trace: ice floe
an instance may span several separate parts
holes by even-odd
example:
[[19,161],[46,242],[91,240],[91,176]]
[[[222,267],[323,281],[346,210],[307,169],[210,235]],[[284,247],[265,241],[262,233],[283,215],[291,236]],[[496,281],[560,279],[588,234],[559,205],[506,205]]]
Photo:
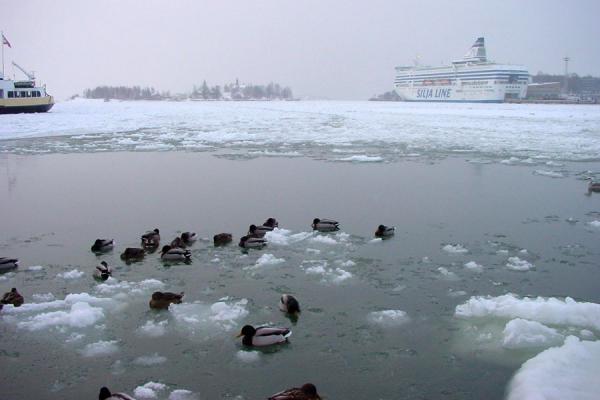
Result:
[[339,158],[338,161],[362,162],[380,162],[384,159],[380,156],[358,155],[354,155],[349,157]]
[[213,304],[208,304],[200,302],[176,304],[170,306],[171,313],[175,319],[176,323],[195,333],[201,334],[203,338],[208,338],[218,334],[218,332],[229,331],[238,326],[240,321],[247,316],[249,312],[246,308],[248,303],[246,299],[236,300],[223,299]]
[[534,265],[531,263],[518,257],[509,257],[506,266],[508,269],[516,271],[526,271],[530,270],[534,268]]
[[132,295],[137,295],[157,290],[164,287],[164,283],[156,279],[149,279],[138,282],[119,281],[116,279],[111,277],[104,283],[102,283],[95,286],[95,290],[99,293],[105,295],[113,295],[117,293],[124,293]]
[[290,230],[278,228],[276,228],[265,234],[265,238],[269,244],[283,245],[287,245],[301,241],[313,236],[313,232],[301,232],[293,234]]
[[502,347],[512,349],[539,347],[548,347],[553,345],[562,344],[564,336],[555,329],[546,326],[536,321],[532,321],[520,318],[515,318],[507,323],[503,332],[503,340]]
[[285,259],[276,257],[272,254],[268,253],[264,253],[266,254],[261,255],[254,265],[254,268],[258,268],[266,266],[271,266],[281,264],[285,262]]
[[33,300],[37,302],[49,302],[55,300],[55,296],[52,293],[38,294],[37,293],[32,295]]
[[119,351],[118,343],[115,339],[111,341],[100,341],[86,345],[81,351],[81,354],[85,357],[101,357],[113,355]]
[[76,269],[74,269],[69,271],[57,274],[57,277],[60,278],[67,280],[72,280],[81,278],[84,274],[85,273]]
[[260,360],[260,352],[256,351],[251,351],[241,350],[236,353],[236,358],[245,363],[251,363],[256,362]]
[[441,248],[445,251],[449,253],[457,254],[461,254],[469,252],[467,251],[469,250],[460,244],[452,245],[454,244],[446,244]]
[[151,321],[149,320],[143,325],[138,328],[137,331],[140,335],[150,337],[159,337],[163,336],[166,332],[166,327],[169,321],[165,320],[158,322]]
[[483,266],[479,264],[474,261],[472,261],[465,263],[464,266],[467,269],[474,272],[482,272],[483,270]]
[[537,175],[554,178],[564,178],[564,174],[560,172],[548,170],[536,170],[533,172],[536,176]]
[[339,284],[353,277],[353,274],[341,268],[337,267],[334,268],[328,267],[328,262],[324,260],[319,261],[305,262],[305,263],[314,264],[304,268],[307,275],[314,275],[321,276],[321,282],[328,283]]
[[136,398],[145,399],[156,399],[158,395],[158,392],[164,391],[168,387],[164,384],[151,381],[141,386],[136,387],[133,394]]
[[161,356],[157,353],[155,353],[151,355],[142,356],[138,357],[133,360],[133,364],[139,365],[142,366],[151,366],[161,364],[166,362],[167,358],[163,356]]
[[525,362],[513,377],[508,387],[506,400],[559,400],[566,399],[589,400],[596,400],[600,391],[600,345],[600,341],[583,341],[576,337],[568,336],[562,346],[547,349]]
[[587,224],[594,228],[600,228],[600,221],[598,220],[595,220],[591,221]]
[[34,266],[30,266],[26,269],[29,271],[40,271],[44,269],[44,267],[40,265],[36,265]]
[[389,309],[390,310],[375,311],[369,313],[367,319],[372,323],[383,326],[388,327],[400,326],[410,321],[409,315],[405,312],[406,311]]

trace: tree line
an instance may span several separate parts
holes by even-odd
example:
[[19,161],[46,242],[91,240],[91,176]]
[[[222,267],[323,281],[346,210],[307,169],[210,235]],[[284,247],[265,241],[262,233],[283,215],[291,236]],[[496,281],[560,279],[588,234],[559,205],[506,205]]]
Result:
[[[596,93],[600,92],[600,78],[588,75],[586,76],[580,76],[576,73],[572,73],[568,77],[567,83],[569,92],[576,94],[583,94]],[[561,82],[563,85],[565,81],[565,75],[559,75],[547,74],[543,72],[539,72],[535,75],[532,75],[532,79],[533,83],[540,83]]]
[[139,86],[128,87],[122,86],[99,86],[93,89],[86,89],[84,92],[84,97],[94,99],[110,99],[133,100],[159,100],[170,97],[168,92],[159,93],[152,87],[145,87],[143,88]]

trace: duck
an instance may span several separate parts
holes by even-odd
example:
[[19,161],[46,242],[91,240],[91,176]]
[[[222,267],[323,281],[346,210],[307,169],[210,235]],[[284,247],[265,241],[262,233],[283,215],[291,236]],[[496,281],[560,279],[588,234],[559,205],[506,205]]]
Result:
[[393,236],[395,233],[395,229],[394,227],[390,227],[383,225],[379,225],[375,233],[375,236],[381,238],[387,238]]
[[266,240],[262,238],[255,237],[249,236],[244,236],[240,239],[239,246],[246,249],[255,248],[253,249],[258,249],[262,248],[266,246]]
[[197,234],[193,232],[183,232],[180,237],[184,244],[188,246],[193,244],[197,239]]
[[341,228],[339,228],[339,223],[338,222],[334,220],[324,219],[315,218],[313,221],[312,226],[313,230],[316,230],[320,232],[330,232],[337,231]]
[[106,252],[112,250],[114,246],[114,239],[96,239],[92,246],[91,247],[91,251],[96,253],[101,252]]
[[588,188],[588,192],[600,192],[600,182],[596,182],[590,181]]
[[186,250],[182,248],[175,248],[171,246],[167,245],[162,248],[161,255],[161,260],[166,261],[191,261],[191,255],[192,255],[190,250]]
[[305,383],[302,387],[298,388],[293,388],[282,391],[273,395],[268,398],[268,400],[321,400],[321,397],[318,395],[317,390],[315,385],[311,383]]
[[149,303],[150,308],[157,309],[168,309],[170,304],[178,304],[182,303],[182,299],[184,292],[178,293],[180,294],[169,292],[154,292]]
[[149,231],[145,233],[141,236],[142,245],[145,247],[158,247],[160,242],[160,233],[158,228],[156,228],[152,231]]
[[292,335],[291,329],[280,327],[273,327],[263,326],[255,328],[250,325],[245,325],[237,337],[242,337],[242,344],[246,346],[257,346],[255,347],[267,346],[287,342],[288,337]]
[[19,260],[15,258],[0,257],[0,272],[3,272],[11,270],[17,268],[19,264]]
[[232,242],[233,236],[232,238],[232,234],[228,233],[220,233],[213,236],[214,247],[221,246],[222,246]]
[[271,227],[262,225],[263,226],[257,226],[253,224],[249,226],[249,229],[247,235],[250,236],[257,237],[261,238],[265,236],[266,233],[271,231],[275,228]]
[[126,394],[122,393],[111,393],[111,392],[107,387],[103,387],[100,389],[99,396],[99,400],[135,400],[134,398]]
[[112,268],[104,261],[102,261],[99,266],[96,266],[94,273],[94,278],[100,280],[105,281],[110,277],[112,276]]
[[291,295],[287,294],[283,294],[280,299],[280,302],[279,306],[280,310],[288,314],[293,315],[300,313],[300,308],[299,303],[295,297]]
[[176,237],[170,244],[171,248],[180,248],[182,249],[186,246],[184,242],[181,238],[182,237]]
[[267,227],[276,228],[278,227],[278,223],[276,219],[271,217],[270,216],[263,224],[263,226]]
[[17,307],[21,306],[24,302],[24,297],[18,292],[16,288],[12,288],[10,292],[5,293],[0,301],[1,304],[11,304],[15,307]]
[[126,248],[124,252],[120,255],[121,259],[125,260],[126,262],[133,261],[138,261],[144,258],[145,254],[145,250],[141,248]]

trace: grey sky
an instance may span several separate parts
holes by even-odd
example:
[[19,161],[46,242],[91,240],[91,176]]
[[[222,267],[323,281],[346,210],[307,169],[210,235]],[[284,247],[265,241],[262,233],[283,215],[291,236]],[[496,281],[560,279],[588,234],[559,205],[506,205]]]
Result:
[[255,1],[116,1],[55,0],[50,1],[0,0],[0,27],[14,48],[5,50],[7,74],[13,76],[12,59],[36,73],[49,91],[60,99],[98,85],[151,85],[160,90],[187,91],[204,79],[210,84],[223,84],[239,77],[241,81],[260,84],[272,81],[291,86],[297,96],[343,99],[362,99],[391,89],[395,65],[411,64],[417,53],[424,64],[437,64],[461,57],[478,36],[485,36],[489,59],[526,65],[532,75],[540,71],[562,73],[564,55],[571,56],[570,71],[585,74],[600,75],[600,47],[597,43],[600,33],[600,1],[469,1],[465,0],[445,1],[291,1],[277,0]]

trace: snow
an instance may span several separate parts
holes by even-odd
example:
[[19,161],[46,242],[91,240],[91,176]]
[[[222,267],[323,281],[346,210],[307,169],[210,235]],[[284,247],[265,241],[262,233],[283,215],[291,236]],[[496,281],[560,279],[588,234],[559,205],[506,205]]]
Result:
[[563,344],[564,336],[555,329],[546,326],[536,321],[531,321],[519,318],[517,318],[508,322],[505,327],[503,333],[503,347],[510,349],[515,349],[535,347],[549,347],[550,345]]
[[559,400],[566,399],[589,400],[596,400],[600,391],[600,345],[600,341],[583,341],[576,337],[568,336],[562,346],[548,349],[525,362],[513,377],[508,387],[506,400]]

